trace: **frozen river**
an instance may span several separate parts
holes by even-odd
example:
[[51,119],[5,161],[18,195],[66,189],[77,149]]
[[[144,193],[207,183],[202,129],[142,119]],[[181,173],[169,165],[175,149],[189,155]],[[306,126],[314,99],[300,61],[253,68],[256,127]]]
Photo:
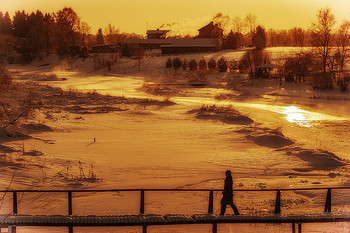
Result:
[[[61,173],[79,174],[79,160],[87,173],[92,168],[97,177],[102,179],[95,183],[83,182],[67,182],[61,179],[23,180],[14,182],[17,186],[35,189],[42,188],[89,188],[102,189],[127,188],[222,188],[225,169],[232,169],[235,188],[276,188],[347,185],[349,181],[347,174],[348,170],[332,170],[312,167],[309,161],[293,155],[294,149],[308,151],[321,149],[335,154],[342,159],[350,159],[347,151],[349,147],[350,125],[349,121],[350,113],[347,103],[338,106],[326,100],[310,99],[308,95],[302,95],[293,89],[294,93],[287,96],[288,87],[274,90],[273,94],[266,92],[259,98],[247,99],[218,100],[214,97],[221,93],[233,93],[229,90],[214,88],[193,88],[187,91],[186,96],[170,97],[175,105],[162,107],[156,106],[133,106],[128,111],[78,116],[70,115],[63,120],[55,122],[46,122],[56,130],[52,132],[37,134],[34,138],[21,142],[10,142],[8,146],[34,148],[40,150],[49,161],[57,161],[47,165],[52,169],[45,175]],[[72,72],[58,72],[58,76],[68,80],[51,83],[64,89],[88,91],[95,90],[99,93],[136,98],[162,98],[146,94],[140,89],[145,81],[143,77],[110,75],[105,76],[83,74]],[[136,214],[138,210],[137,196],[131,196],[132,204],[125,201],[130,194],[119,193],[103,197],[102,204],[99,197],[92,195],[77,197],[77,214]],[[157,194],[146,203],[149,213],[205,213],[207,194],[191,194],[187,197],[169,194],[170,199]],[[202,105],[232,106],[255,121],[251,126],[195,119],[188,111],[202,107]],[[277,129],[295,143],[290,150],[270,146],[272,142],[256,143],[248,138],[257,135],[266,136],[271,129]],[[40,213],[43,206],[49,213],[59,213],[65,209],[65,204],[52,202],[52,195],[44,198],[39,204],[30,204],[30,198],[24,197],[22,211],[26,213]],[[290,232],[290,226],[240,226],[231,224],[220,227],[219,232],[244,232],[269,232],[273,231]],[[270,201],[260,205],[254,204],[251,200],[259,197],[242,194],[237,201],[243,214],[272,211]],[[210,232],[210,226],[154,227],[154,232]],[[304,200],[311,205],[320,205],[322,201],[307,195],[293,195],[287,200]],[[138,228],[120,228],[121,232],[140,232]],[[217,193],[215,204],[217,213],[221,193]],[[343,224],[335,228],[349,230],[349,225]],[[332,171],[341,174],[335,178],[328,176]],[[324,229],[335,229],[333,225],[327,225]],[[116,232],[112,229],[104,229],[103,232]],[[55,198],[63,201],[64,197],[56,196]],[[58,228],[49,232],[61,232]],[[305,232],[322,232],[320,231],[307,231],[307,226]]]

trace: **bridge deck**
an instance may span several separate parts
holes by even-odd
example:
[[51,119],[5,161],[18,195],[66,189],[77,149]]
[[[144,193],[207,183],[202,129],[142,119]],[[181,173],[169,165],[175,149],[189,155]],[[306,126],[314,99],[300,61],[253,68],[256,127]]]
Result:
[[160,225],[193,224],[204,224],[227,223],[306,223],[329,222],[350,222],[350,214],[333,214],[328,213],[324,214],[302,215],[271,215],[267,216],[227,215],[222,216],[213,214],[183,215],[179,214],[172,214],[162,215],[152,214],[105,216],[78,216],[56,215],[0,215],[0,223],[3,227],[12,225],[17,226],[137,226]]

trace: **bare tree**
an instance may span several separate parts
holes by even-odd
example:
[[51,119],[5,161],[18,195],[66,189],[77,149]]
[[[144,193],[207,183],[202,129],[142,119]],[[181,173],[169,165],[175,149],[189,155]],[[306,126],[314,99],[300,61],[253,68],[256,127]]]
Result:
[[119,28],[114,28],[116,27],[108,23],[108,26],[104,28],[105,39],[107,43],[113,44],[117,44],[120,32]]
[[247,26],[246,22],[241,18],[237,16],[238,17],[234,17],[232,21],[233,29],[234,32],[237,33],[243,34]]
[[82,40],[83,46],[85,46],[85,41],[87,37],[91,32],[91,28],[87,22],[81,22],[80,29]]
[[332,44],[332,40],[334,36],[333,29],[335,22],[335,17],[330,8],[324,8],[319,10],[316,21],[312,23],[311,30],[311,39],[312,37],[311,43],[317,50],[318,55],[321,60],[322,69],[324,73],[327,71],[327,68],[330,57],[330,52]]
[[231,21],[229,16],[227,15],[222,15],[224,14],[220,12],[216,14],[212,19],[212,21],[216,24],[222,29],[226,32],[228,31],[228,27],[230,26],[230,21]]
[[304,46],[305,34],[304,30],[301,28],[293,27],[295,28],[292,28],[290,32],[291,32],[293,39],[295,47],[296,46],[304,47],[302,46]]
[[349,58],[349,53],[348,55],[350,43],[350,21],[346,20],[344,20],[337,32],[336,40],[337,50],[336,55],[340,67],[340,71],[343,71],[346,62]]
[[248,43],[252,43],[252,38],[257,25],[256,19],[258,18],[256,16],[252,14],[248,14],[248,16],[247,14],[244,20],[249,30],[248,37],[249,35],[250,42]]
[[247,14],[244,20],[250,31],[251,34],[255,29],[257,25],[257,16],[256,16],[252,14],[248,14],[248,16]]

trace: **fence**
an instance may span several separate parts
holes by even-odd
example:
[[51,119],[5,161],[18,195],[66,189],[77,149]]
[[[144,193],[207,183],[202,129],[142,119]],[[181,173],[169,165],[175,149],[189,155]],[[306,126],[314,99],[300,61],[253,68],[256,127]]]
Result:
[[[71,216],[70,220],[65,221],[62,223],[51,224],[50,222],[39,224],[32,220],[25,223],[15,224],[11,231],[15,233],[15,225],[42,225],[49,226],[64,225],[68,227],[70,233],[73,232],[73,226],[119,226],[123,225],[128,226],[143,226],[143,233],[147,232],[147,226],[152,225],[190,224],[208,223],[213,225],[213,232],[217,233],[217,223],[292,223],[293,233],[296,229],[294,224],[298,224],[298,232],[301,232],[301,223],[309,222],[323,222],[350,221],[350,216],[333,217],[331,216],[332,208],[332,190],[350,190],[350,187],[334,187],[330,188],[301,188],[279,189],[237,189],[233,192],[275,192],[276,194],[274,204],[274,215],[272,218],[267,216],[242,216],[230,218],[225,218],[218,216],[201,218],[190,216],[181,220],[175,221],[169,219],[166,221],[159,221],[147,220],[147,218],[142,218],[142,221],[135,221],[128,223],[119,223],[115,220],[119,217],[115,217],[114,224],[112,220],[107,223],[100,218],[100,222],[96,220],[94,223],[79,221],[74,221],[73,198],[73,193],[92,193],[121,192],[140,192],[139,201],[140,217],[146,213],[145,204],[146,196],[154,192],[208,192],[208,209],[207,214],[212,215],[214,211],[214,192],[223,191],[220,189],[119,189],[97,190],[0,190],[3,194],[4,192],[12,194],[12,213],[11,217],[15,219],[16,217],[20,216],[18,209],[18,193],[67,193],[67,215],[62,216],[62,219]],[[305,191],[308,190],[327,190],[326,196],[326,200],[324,204],[324,212],[329,215],[324,215],[314,216],[311,218],[307,216],[300,216],[297,218],[290,216],[281,216],[281,193],[295,191]],[[79,220],[79,215],[74,217]]]

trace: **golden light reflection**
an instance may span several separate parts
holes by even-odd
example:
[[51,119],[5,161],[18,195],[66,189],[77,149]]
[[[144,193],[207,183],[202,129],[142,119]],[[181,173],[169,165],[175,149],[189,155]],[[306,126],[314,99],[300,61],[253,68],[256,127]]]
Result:
[[310,127],[311,126],[306,116],[311,113],[294,106],[291,106],[287,107],[283,107],[284,111],[280,112],[286,115],[285,118],[287,121],[301,125],[306,127]]

